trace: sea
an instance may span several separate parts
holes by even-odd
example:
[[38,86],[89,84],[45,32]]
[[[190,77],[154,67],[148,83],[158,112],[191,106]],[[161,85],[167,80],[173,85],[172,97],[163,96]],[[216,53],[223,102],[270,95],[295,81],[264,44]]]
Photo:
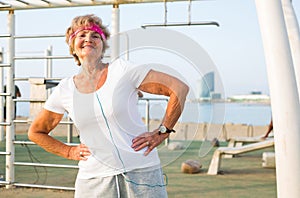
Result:
[[[226,123],[239,124],[243,124],[257,126],[264,126],[269,124],[271,119],[271,109],[270,104],[264,103],[242,102],[186,102],[182,115],[179,120],[181,122],[204,123],[209,123],[222,124]],[[150,119],[160,119],[163,117],[166,107],[166,102],[151,102],[149,106],[149,112]],[[141,114],[146,116],[146,112],[147,112],[145,103],[139,102],[139,110]]]
[[[270,104],[263,103],[243,102],[186,102],[183,113],[179,119],[180,122],[203,123],[210,123],[221,124],[226,123],[239,124],[243,124],[257,126],[263,126],[268,125],[271,119],[271,109]],[[140,114],[145,118],[149,108],[149,119],[162,119],[167,105],[167,101],[150,101],[147,107],[147,102],[142,100],[138,102],[138,107]],[[29,107],[23,103],[18,103],[17,110],[17,115],[25,117],[29,115]]]

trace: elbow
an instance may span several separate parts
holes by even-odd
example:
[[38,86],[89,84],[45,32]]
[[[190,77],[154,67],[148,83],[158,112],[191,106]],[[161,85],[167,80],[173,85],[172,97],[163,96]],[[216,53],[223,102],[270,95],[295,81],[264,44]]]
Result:
[[177,85],[175,90],[173,90],[171,95],[169,96],[172,97],[172,95],[177,98],[177,100],[181,101],[179,102],[183,102],[185,101],[190,89],[189,86],[184,83],[180,83],[182,84]]
[[188,85],[184,83],[182,83],[180,87],[179,85],[178,94],[178,96],[183,99],[185,100],[188,94],[190,89]]
[[36,138],[37,134],[32,128],[31,126],[28,131],[28,134],[27,135],[29,140],[36,143],[37,137]]
[[34,140],[34,134],[30,128],[29,127],[28,134],[27,135],[29,140],[32,141]]
[[188,85],[187,84],[183,84],[182,90],[185,97],[188,95],[190,89]]

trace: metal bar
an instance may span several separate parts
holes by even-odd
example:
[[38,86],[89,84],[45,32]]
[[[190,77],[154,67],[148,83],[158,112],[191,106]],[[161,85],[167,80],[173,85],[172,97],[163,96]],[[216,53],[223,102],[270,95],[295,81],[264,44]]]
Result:
[[149,100],[146,100],[145,113],[145,121],[147,129],[148,132],[150,129],[150,123],[149,125],[150,119],[150,104]]
[[164,24],[167,24],[167,11],[168,13],[167,8],[167,0],[164,0]]
[[22,0],[15,0],[26,5],[31,5],[29,3]]
[[[15,120],[12,122],[17,123],[29,123],[33,120]],[[59,125],[60,124],[65,125],[71,125],[75,123],[71,121],[60,121]],[[6,123],[5,125],[10,125],[10,123]],[[4,123],[3,121],[2,125]],[[1,126],[1,122],[0,124]]]
[[18,56],[14,57],[14,60],[26,60],[30,59],[28,60],[37,59],[70,59],[74,57],[72,56],[39,56],[27,57],[25,56],[21,57],[23,56],[16,57]]
[[166,98],[139,98],[139,100],[143,100],[150,101],[154,100],[159,101],[160,100],[164,100],[168,101],[168,99]]
[[[67,131],[68,131],[67,136],[67,141],[68,143],[72,143],[73,141],[73,126],[72,125],[68,125],[67,128],[68,128]],[[71,122],[71,119],[68,115],[67,120],[69,122]]]
[[[61,78],[45,78],[44,77],[45,81],[50,81],[51,80],[55,81],[59,81],[63,79]],[[31,78],[14,78],[15,81],[27,81]]]
[[191,23],[191,8],[192,0],[189,0],[188,11],[188,23]]
[[0,155],[10,155],[12,153],[8,152],[0,152]]
[[[77,7],[96,6],[111,5],[116,4],[116,2],[120,5],[127,4],[133,4],[140,3],[138,4],[153,3],[160,3],[164,1],[160,0],[142,1],[132,1],[126,0],[118,1],[98,1],[92,0],[94,1],[86,1],[82,2],[76,1],[67,4],[63,3],[57,3],[53,2],[52,4],[44,5],[32,5],[34,4],[26,5],[19,5],[15,6],[11,5],[11,6],[6,8],[6,7],[0,8],[0,11],[8,11],[12,9],[15,10],[25,10],[30,9],[28,10],[37,9],[58,8],[69,7],[67,8],[73,7]],[[186,3],[186,0],[173,0],[169,2],[172,2],[176,3],[185,1]],[[205,1],[203,0],[196,0],[199,1]],[[70,2],[70,1],[71,0],[67,1]]]
[[112,34],[111,40],[111,44],[112,48],[111,53],[111,61],[115,60],[115,58],[119,57],[120,49],[120,40],[119,36],[120,28],[120,13],[119,6],[118,4],[114,4],[112,10],[111,21],[112,25],[111,26],[111,36]]
[[[0,34],[0,38],[4,38],[11,37],[11,34]],[[0,6],[0,8],[1,8],[1,7]]]
[[0,96],[10,96],[12,94],[6,93],[0,93]]
[[14,162],[14,165],[21,166],[27,166],[42,167],[60,168],[65,168],[78,169],[78,165],[72,165],[56,164],[52,164],[36,163],[20,162]]
[[48,1],[46,0],[41,0],[41,1],[46,3],[50,5],[52,4]]
[[[12,122],[17,123],[29,123],[32,121],[28,120],[15,120]],[[72,121],[60,121],[60,123],[58,124],[71,125],[75,123]],[[6,124],[4,125],[11,125],[8,123]],[[1,122],[0,124],[1,126]]]
[[[6,151],[11,153],[11,155],[7,155],[6,158],[6,179],[10,184],[15,182],[15,172],[13,162],[14,164],[15,156],[15,149],[13,143],[13,141],[15,137],[15,131],[14,124],[12,124],[14,116],[14,103],[12,100],[12,96],[7,96],[6,99],[6,121],[10,123],[12,123],[6,127]],[[7,62],[12,65],[10,66],[12,67],[7,68],[7,88],[6,92],[11,93],[15,93],[15,85],[13,79],[14,74],[15,72],[14,67],[14,63],[15,63],[13,58],[15,55],[15,40],[12,36],[15,35],[15,19],[14,10],[10,10],[7,18],[8,20],[7,25],[8,29],[8,33],[12,35],[11,37],[8,38]],[[13,186],[11,185],[7,185],[6,188],[10,188]]]
[[9,185],[10,183],[6,181],[1,181],[0,179],[0,185]]
[[142,28],[153,27],[160,27],[175,26],[191,26],[206,25],[214,25],[219,27],[220,26],[218,22],[210,21],[206,21],[208,22],[199,22],[183,23],[176,23],[160,24],[146,24],[141,26]]
[[75,124],[71,121],[61,121],[60,124]]
[[[2,93],[3,95],[4,89],[4,71],[3,67],[0,67],[0,97],[1,95]],[[5,137],[4,127],[2,126],[0,126],[0,142],[4,141],[5,140],[4,136]],[[0,122],[4,122],[4,108],[1,107],[0,110]],[[0,66],[3,62],[3,51],[4,51],[2,47],[0,47],[0,64],[1,62]],[[4,97],[1,97],[0,98],[0,104],[3,104],[4,102]]]
[[[48,78],[52,78],[53,68],[53,63],[52,59],[47,59],[46,61],[45,74],[47,75],[44,75]],[[45,52],[45,56],[52,56],[52,52],[53,50],[52,46],[49,46]],[[49,97],[51,93],[51,89],[48,89],[47,92],[47,97],[46,95],[47,99]]]
[[15,120],[12,122],[17,123],[29,123],[28,120]]
[[45,34],[43,35],[24,35],[14,36],[15,39],[26,39],[31,38],[29,39],[42,38],[46,38],[61,37],[65,37],[65,35],[63,34]]
[[0,126],[10,126],[12,124],[9,122],[0,122]]
[[14,141],[14,144],[27,145],[36,145],[34,142],[30,141]]
[[[29,145],[37,145],[33,142],[29,141],[14,141],[14,144]],[[77,146],[80,144],[78,143],[63,143],[69,146]]]
[[0,67],[10,67],[12,65],[10,64],[5,64],[2,63],[1,62]]
[[27,99],[23,98],[25,99],[13,99],[13,101],[18,102],[44,102],[47,100],[33,99]]
[[0,8],[11,8],[13,6],[9,5],[0,5]]
[[[28,60],[43,59],[71,59],[75,57],[72,56],[35,56],[31,57],[25,56],[21,57],[23,56],[17,56],[13,58],[15,59],[13,60]],[[103,56],[107,58],[111,56],[108,55]]]
[[57,186],[41,185],[32,184],[18,183],[14,183],[14,186],[25,187],[40,188],[52,189],[65,190],[74,191],[75,189],[76,188],[68,187]]

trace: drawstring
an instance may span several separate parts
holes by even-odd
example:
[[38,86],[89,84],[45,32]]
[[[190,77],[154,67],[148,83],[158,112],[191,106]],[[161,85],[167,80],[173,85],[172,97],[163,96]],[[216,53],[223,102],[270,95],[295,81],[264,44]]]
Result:
[[120,191],[118,179],[118,175],[115,176],[116,180],[116,184],[117,190],[118,198],[120,198]]

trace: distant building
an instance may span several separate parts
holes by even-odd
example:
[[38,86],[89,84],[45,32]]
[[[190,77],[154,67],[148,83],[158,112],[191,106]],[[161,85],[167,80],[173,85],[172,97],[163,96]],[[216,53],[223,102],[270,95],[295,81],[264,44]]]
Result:
[[261,95],[263,93],[261,91],[257,91],[255,90],[256,91],[251,91],[250,94],[253,95]]
[[221,93],[216,93],[212,92],[210,95],[212,100],[216,100],[221,99],[222,96]]
[[211,98],[211,92],[214,92],[215,87],[214,83],[215,79],[214,79],[215,77],[214,72],[210,72],[206,74],[200,79],[199,86],[199,98]]

